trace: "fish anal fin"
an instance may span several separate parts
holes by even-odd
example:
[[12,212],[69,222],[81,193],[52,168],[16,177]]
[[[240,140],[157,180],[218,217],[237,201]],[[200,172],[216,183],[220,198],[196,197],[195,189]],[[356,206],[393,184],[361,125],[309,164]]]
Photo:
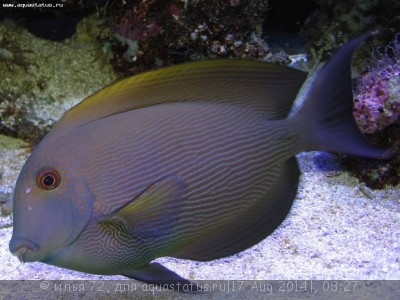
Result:
[[188,293],[193,292],[197,292],[201,291],[199,286],[183,278],[177,274],[158,263],[153,262],[141,268],[126,272],[122,273],[121,275],[134,279],[153,284],[162,286],[163,288],[167,287],[168,289],[175,290]]

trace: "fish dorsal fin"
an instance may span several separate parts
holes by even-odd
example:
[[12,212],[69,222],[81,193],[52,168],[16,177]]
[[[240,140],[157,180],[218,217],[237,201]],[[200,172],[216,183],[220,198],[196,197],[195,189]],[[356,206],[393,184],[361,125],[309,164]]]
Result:
[[298,92],[306,76],[304,72],[273,64],[258,61],[240,60],[211,60],[187,63],[144,73],[119,81],[93,94],[71,109],[56,123],[55,128],[64,129],[68,127],[74,127],[109,116],[136,109],[164,103],[191,101],[206,101],[238,104],[264,112],[271,118],[282,118],[287,115]]
[[101,218],[99,221],[104,224],[115,222],[115,221],[123,223],[128,232],[133,236],[143,239],[154,239],[163,236],[167,236],[172,229],[171,215],[176,215],[182,206],[183,194],[186,188],[186,185],[181,177],[174,175],[167,175],[151,185],[138,196],[110,214]]

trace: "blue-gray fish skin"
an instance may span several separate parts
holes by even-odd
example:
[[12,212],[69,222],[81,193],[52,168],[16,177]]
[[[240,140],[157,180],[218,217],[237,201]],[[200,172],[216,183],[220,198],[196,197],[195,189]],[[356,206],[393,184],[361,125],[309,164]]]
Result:
[[299,170],[294,156],[301,151],[318,150],[336,151],[371,157],[385,158],[391,155],[390,151],[379,149],[370,145],[358,130],[352,116],[352,97],[350,67],[353,52],[366,37],[362,36],[343,46],[319,74],[301,107],[289,110],[305,77],[302,72],[260,62],[242,61],[212,61],[191,63],[142,74],[119,82],[100,91],[66,113],[37,147],[24,165],[15,187],[13,212],[14,228],[9,250],[23,262],[39,261],[66,268],[90,273],[110,275],[118,274],[156,284],[169,284],[177,290],[188,281],[152,260],[164,256],[205,261],[232,255],[256,244],[275,230],[287,215],[295,198],[299,177]]

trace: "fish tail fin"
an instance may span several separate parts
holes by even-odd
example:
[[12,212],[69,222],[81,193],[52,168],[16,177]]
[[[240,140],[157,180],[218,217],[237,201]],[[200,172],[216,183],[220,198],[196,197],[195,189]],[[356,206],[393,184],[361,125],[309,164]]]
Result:
[[[293,122],[292,126],[297,130],[301,139],[302,149],[306,151],[319,150],[345,153],[359,156],[384,159],[392,156],[394,152],[390,149],[383,149],[372,145],[360,131],[355,121],[352,113],[353,107],[353,100],[351,70],[351,65],[353,53],[357,48],[370,34],[366,34],[354,39],[343,45],[317,75],[305,97],[297,100],[289,117],[289,121]],[[305,102],[299,104],[302,99]]]

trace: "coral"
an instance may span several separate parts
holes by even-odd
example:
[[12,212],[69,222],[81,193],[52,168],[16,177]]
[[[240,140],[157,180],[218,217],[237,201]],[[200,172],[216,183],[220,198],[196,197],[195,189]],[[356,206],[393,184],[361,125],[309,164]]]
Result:
[[114,29],[115,33],[126,38],[136,41],[140,42],[148,40],[156,37],[160,35],[162,31],[162,26],[161,28],[159,17],[150,15],[153,6],[156,1],[154,0],[140,1],[132,10],[128,10],[122,17],[119,21],[114,21]]
[[367,133],[372,133],[379,132],[391,124],[400,124],[400,35],[398,35],[391,44],[387,47],[385,52],[375,65],[358,77],[355,81],[355,101],[353,114],[362,132]]
[[153,0],[127,0],[124,5],[110,5],[105,12],[115,36],[110,36],[108,40],[112,45],[113,55],[111,61],[117,71],[125,76],[131,75],[146,70],[159,67],[163,65],[170,65],[192,60],[207,58],[223,58],[227,57],[273,59],[268,47],[260,37],[261,33],[262,18],[267,6],[267,0],[237,0],[225,1],[207,0],[203,1]]
[[310,38],[309,50],[310,54],[310,61],[314,64],[321,60],[325,60],[330,57],[336,48],[352,37],[357,36],[364,32],[378,28],[387,28],[393,32],[400,30],[400,25],[398,16],[398,12],[400,8],[400,1],[396,0],[314,0],[320,7],[310,15],[302,31]]
[[[387,148],[391,147],[396,153],[400,153],[400,33],[395,38],[384,50],[380,55],[375,55],[375,60],[366,71],[362,72],[355,80],[354,89],[354,108],[353,113],[356,121],[361,131],[366,134],[370,141],[374,144],[378,146]],[[400,183],[400,156],[398,155],[388,160],[384,161],[348,156],[342,159],[343,163],[370,188],[383,188],[388,184],[396,185]]]

